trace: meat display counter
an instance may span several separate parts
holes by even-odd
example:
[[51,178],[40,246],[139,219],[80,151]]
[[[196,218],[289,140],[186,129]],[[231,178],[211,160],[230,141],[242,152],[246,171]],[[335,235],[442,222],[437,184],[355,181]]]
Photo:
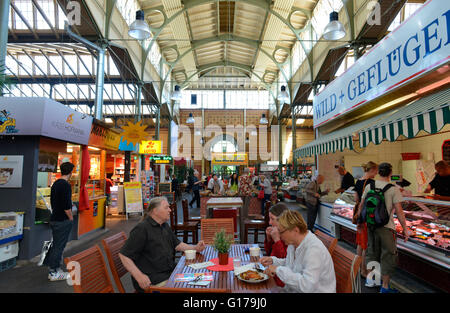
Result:
[[[407,242],[404,241],[403,233],[403,229],[395,215],[393,216],[397,234],[397,246],[399,250],[406,252],[436,265],[450,272],[450,202],[434,200],[416,197],[404,197],[402,204],[410,236]],[[329,219],[336,224],[336,236],[338,239],[340,233],[339,228],[343,227],[356,232],[356,226],[352,222],[353,210],[355,203],[348,198],[345,201],[339,197],[334,203],[332,212]]]

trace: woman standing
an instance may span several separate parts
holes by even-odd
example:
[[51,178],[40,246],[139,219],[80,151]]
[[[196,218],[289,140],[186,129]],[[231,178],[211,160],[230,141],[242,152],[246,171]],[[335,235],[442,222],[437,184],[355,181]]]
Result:
[[352,222],[357,225],[356,243],[357,245],[357,254],[362,257],[361,268],[361,273],[363,277],[367,277],[367,271],[365,259],[365,252],[367,248],[368,243],[367,224],[358,222],[358,218],[360,213],[358,210],[359,205],[361,201],[363,192],[366,186],[368,186],[372,183],[374,183],[374,179],[377,174],[378,169],[378,165],[376,163],[369,161],[368,163],[362,165],[365,173],[363,177],[357,181],[355,185],[355,189],[356,193],[354,194],[356,202]]
[[233,173],[233,174],[230,179],[228,186],[229,190],[233,191],[233,192],[237,193],[239,189],[239,179],[237,173]]
[[[286,258],[287,250],[287,246],[281,239],[278,227],[278,219],[281,214],[285,211],[289,209],[287,205],[283,203],[278,203],[270,208],[269,213],[269,223],[271,226],[266,229],[266,237],[264,243],[264,248],[267,255],[274,256],[282,259]],[[283,282],[279,278],[275,276],[274,278],[277,285],[281,287],[285,286]]]
[[286,209],[278,219],[278,224],[279,232],[284,243],[288,245],[286,258],[268,257],[263,257],[259,260],[263,266],[267,266],[265,273],[273,277],[276,274],[285,285],[284,291],[298,293],[336,293],[336,278],[332,259],[330,254],[324,244],[312,233],[308,229],[305,221],[299,212]]
[[265,175],[260,175],[260,178],[259,185],[264,191],[264,197],[261,201],[261,212],[262,216],[265,216],[265,205],[266,201],[270,201],[270,198],[272,194],[272,190],[271,183],[269,179],[265,179]]

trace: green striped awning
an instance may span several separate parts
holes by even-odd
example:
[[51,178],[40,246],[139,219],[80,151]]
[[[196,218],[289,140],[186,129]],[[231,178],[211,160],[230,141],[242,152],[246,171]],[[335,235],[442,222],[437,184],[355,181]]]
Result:
[[385,139],[391,142],[397,140],[399,136],[403,135],[407,138],[413,138],[422,130],[430,134],[434,134],[440,131],[446,124],[450,123],[450,89],[448,89],[437,93],[417,100],[397,110],[393,111],[373,126],[364,129],[359,132],[360,146],[365,147],[371,142],[378,145]]

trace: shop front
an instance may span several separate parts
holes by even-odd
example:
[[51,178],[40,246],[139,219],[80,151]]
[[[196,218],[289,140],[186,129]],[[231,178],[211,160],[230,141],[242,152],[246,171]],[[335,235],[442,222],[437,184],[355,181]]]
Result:
[[4,167],[2,172],[10,173],[7,182],[0,185],[0,212],[24,212],[23,237],[20,243],[19,259],[30,259],[39,254],[44,241],[51,239],[51,231],[48,223],[51,215],[50,188],[54,181],[60,178],[59,166],[63,161],[71,161],[75,166],[70,182],[72,189],[72,196],[74,219],[74,228],[70,239],[77,239],[79,234],[77,230],[80,221],[79,206],[81,183],[82,164],[81,160],[83,149],[87,150],[93,119],[50,99],[42,98],[19,98],[0,98],[0,109],[8,118],[8,126],[0,129],[0,149],[3,159],[12,160],[12,166]]
[[[397,220],[397,245],[399,252],[399,266],[439,288],[448,292],[450,276],[450,239],[447,235],[450,228],[450,202],[437,200],[435,196],[422,193],[435,175],[434,164],[448,156],[445,151],[450,129],[450,69],[449,65],[450,45],[446,45],[450,21],[445,13],[450,9],[450,3],[437,1],[429,1],[410,18],[359,59],[352,67],[322,90],[314,99],[314,123],[316,140],[294,151],[294,155],[299,161],[311,156],[316,156],[318,173],[326,177],[322,189],[337,190],[340,186],[340,178],[335,166],[343,166],[357,179],[363,175],[362,164],[372,161],[376,163],[387,162],[393,165],[392,183],[403,188],[404,201],[402,205],[407,218],[407,223],[412,235],[406,243],[401,236],[402,230]],[[355,203],[354,192],[351,188],[341,194],[332,193],[321,198],[321,205],[316,222],[316,228],[355,245],[356,225],[350,223]],[[432,30],[434,37],[428,36]]]

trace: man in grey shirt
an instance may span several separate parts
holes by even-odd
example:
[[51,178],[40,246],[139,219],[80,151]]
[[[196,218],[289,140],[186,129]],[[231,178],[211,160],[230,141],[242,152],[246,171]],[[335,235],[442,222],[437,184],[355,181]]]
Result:
[[306,198],[305,200],[307,208],[307,220],[308,230],[313,231],[314,226],[320,204],[319,199],[322,196],[328,194],[329,190],[327,190],[321,193],[320,186],[324,181],[324,175],[318,175],[316,179],[312,181],[306,186],[305,190],[306,194]]

